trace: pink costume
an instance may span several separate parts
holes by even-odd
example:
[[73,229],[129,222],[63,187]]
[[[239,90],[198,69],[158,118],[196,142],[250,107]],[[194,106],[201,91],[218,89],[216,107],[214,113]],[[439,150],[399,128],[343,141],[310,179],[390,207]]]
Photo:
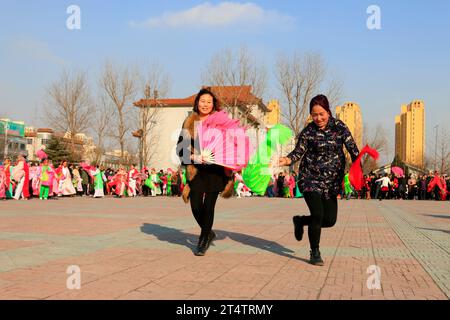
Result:
[[295,179],[293,175],[291,175],[290,178],[289,182],[289,186],[290,194],[291,198],[294,198],[295,181]]
[[128,184],[127,173],[123,169],[119,169],[119,170],[116,175],[113,176],[111,180],[112,181],[107,184],[108,194],[111,187],[115,186],[115,191],[116,195],[121,196],[123,196],[125,191],[125,187],[129,188],[128,189],[128,193],[131,194],[131,192],[130,188]]
[[6,197],[7,179],[7,177],[3,166],[0,166],[0,199],[5,199]]
[[34,196],[39,196],[39,190],[40,186],[39,179],[38,175],[40,170],[40,167],[39,167],[34,166],[30,168],[30,179]]
[[73,185],[71,176],[70,171],[67,167],[61,166],[60,167],[61,171],[61,175],[58,187],[59,187],[59,192],[63,195],[72,195],[76,193],[76,191]]

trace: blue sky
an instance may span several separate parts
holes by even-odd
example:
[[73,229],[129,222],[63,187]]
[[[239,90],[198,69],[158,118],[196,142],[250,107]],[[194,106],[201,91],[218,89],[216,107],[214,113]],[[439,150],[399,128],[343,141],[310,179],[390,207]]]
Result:
[[[171,77],[170,97],[184,97],[196,92],[201,82],[200,75],[214,53],[224,48],[245,45],[258,59],[266,64],[271,78],[266,98],[279,98],[280,94],[273,78],[273,67],[278,54],[298,52],[318,52],[324,57],[330,70],[344,82],[344,101],[354,101],[361,105],[364,121],[375,125],[381,122],[389,129],[393,140],[394,116],[399,113],[401,104],[416,99],[425,100],[428,148],[432,145],[434,135],[432,127],[437,124],[445,125],[450,118],[450,1],[443,0],[427,1],[381,1],[377,0],[309,1],[229,1],[229,8],[240,8],[245,12],[225,12],[217,16],[207,17],[216,7],[227,5],[220,1],[121,1],[117,0],[63,1],[44,0],[38,1],[6,1],[0,0],[0,110],[12,119],[25,121],[30,124],[40,125],[33,120],[43,104],[44,87],[57,78],[62,68],[88,70],[91,81],[95,82],[101,65],[107,59],[120,63],[133,64],[157,59]],[[66,28],[67,6],[77,4],[81,10],[81,30],[70,31]],[[381,8],[381,30],[370,30],[366,27],[367,7],[374,4]],[[199,6],[200,18],[190,19],[186,11]]]

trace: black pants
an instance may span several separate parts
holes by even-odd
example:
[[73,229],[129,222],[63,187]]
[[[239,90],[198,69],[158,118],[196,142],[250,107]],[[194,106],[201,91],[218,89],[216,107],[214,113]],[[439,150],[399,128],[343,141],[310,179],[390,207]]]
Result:
[[336,222],[337,216],[337,198],[333,197],[330,199],[325,199],[325,197],[320,194],[316,192],[305,192],[304,197],[310,211],[311,215],[309,216],[304,216],[302,221],[304,225],[308,225],[308,235],[311,249],[319,248],[320,239],[321,233],[321,228],[328,228],[334,226]]
[[145,184],[142,186],[142,190],[143,196],[147,197],[148,196],[150,192],[150,188],[146,185]]
[[212,192],[204,193],[191,190],[189,195],[192,212],[197,222],[201,229],[200,239],[208,236],[212,229],[213,224],[214,220],[214,212],[216,201],[218,197],[219,192]]
[[82,184],[83,192],[83,194],[87,196],[88,194],[88,185],[86,184]]
[[179,196],[179,187],[176,183],[175,186],[173,183],[171,187],[172,196]]

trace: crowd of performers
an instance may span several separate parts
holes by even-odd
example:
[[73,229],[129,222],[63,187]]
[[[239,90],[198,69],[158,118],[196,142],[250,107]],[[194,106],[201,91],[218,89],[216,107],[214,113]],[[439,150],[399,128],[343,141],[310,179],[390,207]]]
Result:
[[167,196],[180,196],[186,183],[186,175],[184,169],[174,170],[170,169],[157,171],[153,168],[144,168],[139,171],[133,164],[128,170],[123,167],[116,170],[99,166],[93,166],[82,163],[78,164],[69,164],[67,160],[55,165],[46,158],[41,161],[39,165],[27,163],[25,156],[19,156],[16,162],[12,164],[9,159],[5,159],[0,168],[0,199],[24,199],[37,198],[44,200],[54,197],[69,196],[91,196],[95,198],[101,198],[108,194],[118,197],[154,196],[162,195]]
[[[156,196],[181,196],[186,182],[186,173],[184,168],[161,170],[143,167],[141,171],[133,165],[128,169],[122,167],[116,170],[99,166],[92,166],[84,164],[69,164],[67,160],[55,165],[45,158],[38,164],[29,164],[24,156],[19,156],[15,164],[6,158],[0,168],[0,199],[23,199],[38,198],[44,200],[52,197],[71,196],[91,196],[95,198],[100,198],[109,195],[117,197]],[[436,172],[417,177],[413,175],[405,176],[371,174],[364,176],[365,183],[361,191],[355,191],[351,185],[347,174],[344,178],[341,199],[355,198],[359,199],[450,200],[450,178],[446,175],[440,175]],[[290,172],[286,170],[272,176],[265,197],[299,198],[303,196],[298,187],[297,182],[298,176],[296,171]],[[253,196],[252,192],[244,183],[241,172],[236,172],[234,187],[236,197],[240,198]]]
[[348,172],[344,178],[343,190],[340,196],[343,199],[357,198],[358,199],[379,199],[377,200],[390,199],[417,200],[450,200],[450,178],[445,174],[441,175],[436,171],[428,174],[417,176],[411,174],[407,176],[403,175],[388,174],[386,173],[380,175],[372,173],[363,177],[365,182],[361,191],[355,191],[352,187],[349,181]]

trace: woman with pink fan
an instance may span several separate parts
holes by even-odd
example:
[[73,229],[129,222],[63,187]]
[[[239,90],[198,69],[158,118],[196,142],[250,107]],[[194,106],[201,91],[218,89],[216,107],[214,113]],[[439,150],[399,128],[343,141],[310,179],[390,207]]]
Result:
[[[216,236],[212,229],[214,218],[214,212],[216,201],[220,192],[223,198],[229,198],[233,191],[233,180],[227,172],[224,165],[233,165],[232,161],[224,159],[222,150],[218,147],[220,138],[219,133],[228,126],[236,126],[235,122],[222,114],[218,114],[220,110],[219,101],[209,89],[201,89],[195,99],[193,111],[184,121],[177,146],[177,153],[180,158],[182,165],[186,166],[187,184],[184,188],[182,196],[185,202],[190,202],[192,212],[201,230],[195,255],[203,256]],[[208,150],[210,146],[216,147]]]

